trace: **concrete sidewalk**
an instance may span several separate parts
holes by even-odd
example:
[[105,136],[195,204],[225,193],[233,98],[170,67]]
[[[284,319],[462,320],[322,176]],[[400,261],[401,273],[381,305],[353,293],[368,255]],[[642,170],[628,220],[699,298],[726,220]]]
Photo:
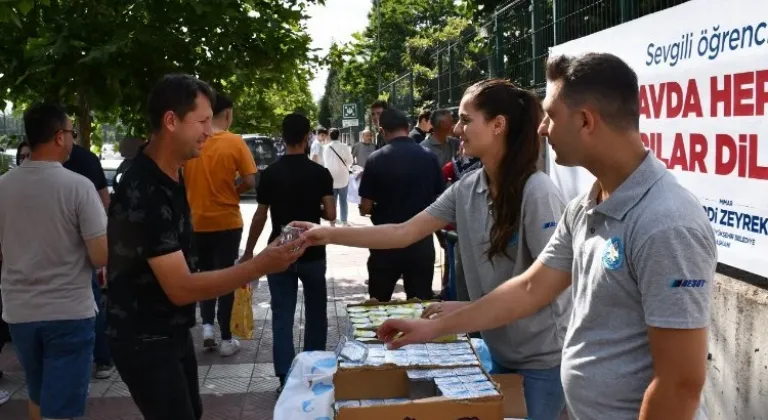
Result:
[[[204,414],[203,418],[208,420],[221,419],[233,420],[242,419],[272,419],[272,412],[276,400],[275,391],[278,386],[272,366],[272,345],[271,314],[269,310],[270,295],[265,279],[261,280],[254,297],[255,336],[253,340],[242,340],[242,350],[232,357],[222,358],[216,353],[202,350],[201,328],[199,324],[193,329],[199,370],[199,380],[203,396]],[[368,250],[332,246],[328,246],[328,349],[334,349],[346,324],[345,304],[357,302],[367,299],[367,288],[364,283],[367,276],[366,262],[368,257]],[[142,419],[119,375],[115,373],[109,380],[92,380],[87,415],[82,419],[97,420],[138,420]],[[17,360],[12,345],[8,345],[0,355],[0,369],[6,373],[0,381],[0,389],[12,392],[12,400],[0,408],[0,420],[26,420],[27,395],[23,371]],[[300,287],[294,330],[296,350],[300,351],[302,345],[304,322],[302,291]],[[246,233],[256,204],[246,203],[241,206],[246,220]],[[369,220],[358,216],[350,216],[351,224],[356,225],[369,224]],[[436,267],[433,288],[439,292],[440,278],[440,269]],[[269,231],[267,226],[257,249],[264,246]],[[405,299],[402,286],[398,285],[395,298]],[[356,208],[350,204],[350,213],[356,213]],[[248,233],[243,238],[244,245]]]

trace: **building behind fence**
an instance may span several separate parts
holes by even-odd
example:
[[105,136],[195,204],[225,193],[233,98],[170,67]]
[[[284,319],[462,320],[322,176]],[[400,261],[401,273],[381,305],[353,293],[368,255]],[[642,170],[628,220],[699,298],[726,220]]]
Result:
[[478,26],[466,29],[459,40],[438,47],[432,56],[432,70],[428,76],[409,71],[382,87],[379,95],[387,97],[390,104],[413,115],[418,114],[418,109],[427,105],[431,108],[456,108],[464,90],[477,81],[493,77],[507,78],[522,88],[532,89],[543,96],[545,85],[544,63],[550,47],[576,39],[685,2],[690,0],[515,0],[497,9],[490,19]]

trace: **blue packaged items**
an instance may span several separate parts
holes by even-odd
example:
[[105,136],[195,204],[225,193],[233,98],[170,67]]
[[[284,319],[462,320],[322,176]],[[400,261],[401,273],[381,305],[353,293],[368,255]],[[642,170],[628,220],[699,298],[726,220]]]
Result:
[[435,378],[434,380],[435,384],[439,387],[443,385],[460,384],[462,383],[459,377],[453,376],[449,376],[451,377],[447,377]]
[[473,374],[475,375],[472,375],[458,376],[462,383],[481,382],[488,381],[488,378],[483,374]]
[[453,397],[462,392],[468,392],[468,390],[464,384],[460,383],[446,383],[442,384],[438,384],[437,388],[441,396]]
[[432,378],[438,378],[456,376],[453,369],[434,369],[429,371]]
[[399,404],[410,403],[408,402],[412,401],[406,398],[396,398],[392,399],[388,399],[384,400],[385,405],[390,405]]
[[409,370],[406,372],[409,380],[428,379],[432,379],[431,372],[430,370]]
[[385,405],[385,400],[381,399],[374,399],[370,400],[361,400],[360,402],[360,406],[363,407],[377,406],[381,405]]
[[334,403],[334,408],[337,412],[340,408],[345,407],[360,407],[361,405],[359,400],[348,400],[346,401],[338,401]]
[[481,382],[463,383],[468,390],[477,392],[482,391],[496,390],[494,384],[487,380]]
[[483,371],[478,367],[466,367],[464,368],[457,368],[453,369],[453,373],[454,372],[456,376],[463,376],[472,375],[483,374]]

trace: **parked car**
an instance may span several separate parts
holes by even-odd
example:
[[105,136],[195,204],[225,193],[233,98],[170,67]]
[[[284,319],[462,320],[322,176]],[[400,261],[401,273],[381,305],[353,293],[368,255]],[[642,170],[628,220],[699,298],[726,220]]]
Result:
[[[244,134],[242,136],[249,148],[252,154],[257,167],[256,180],[256,185],[258,186],[261,171],[265,170],[268,166],[272,164],[285,154],[285,144],[282,139],[259,134]],[[250,196],[255,196],[255,191],[249,191],[243,195]]]

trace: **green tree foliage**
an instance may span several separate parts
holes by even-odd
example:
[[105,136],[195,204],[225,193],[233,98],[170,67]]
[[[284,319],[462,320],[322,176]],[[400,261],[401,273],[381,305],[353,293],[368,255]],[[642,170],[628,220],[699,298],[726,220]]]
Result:
[[303,25],[305,7],[325,0],[20,0],[0,2],[0,60],[3,64],[0,80],[0,98],[21,104],[43,99],[54,100],[71,105],[70,113],[75,114],[87,147],[95,117],[107,121],[119,121],[135,134],[146,134],[145,111],[146,96],[153,85],[164,73],[183,72],[193,74],[235,97],[243,115],[240,128],[274,132],[275,115],[295,107],[312,108],[307,82],[300,78],[308,74],[310,40]]
[[324,94],[321,99],[319,105],[319,124],[327,128],[334,126],[341,118],[342,105],[347,102],[356,102],[360,99],[348,94],[341,88],[341,76],[340,71],[345,65],[340,48],[337,44],[333,44],[329,49],[329,53],[325,61],[329,69],[328,75],[325,86]]
[[[427,34],[437,35],[448,26],[451,19],[460,16],[464,13],[464,7],[460,6],[453,0],[435,0],[428,2],[420,0],[372,0],[373,4],[369,16],[369,23],[363,32],[354,35],[352,42],[338,46],[330,51],[326,61],[338,74],[338,89],[344,93],[346,99],[362,102],[367,105],[379,97],[379,81],[385,83],[410,70],[415,62],[409,43],[409,39]],[[331,107],[331,113],[340,111],[340,105],[335,108]],[[429,56],[425,48],[423,53]],[[337,95],[332,89],[330,93]]]
[[[367,28],[350,42],[330,54],[339,76],[339,89],[345,94],[361,98],[368,103],[378,96],[387,97],[390,91],[395,92],[397,102],[403,96],[401,90],[411,91],[410,86],[398,83],[390,90],[387,84],[410,71],[413,76],[413,108],[457,105],[464,89],[474,82],[493,76],[505,77],[525,88],[542,88],[544,84],[543,64],[549,48],[554,45],[558,33],[557,42],[562,43],[620,24],[625,21],[683,3],[688,0],[637,0],[615,1],[591,0],[470,0],[421,2],[413,0],[374,0]],[[384,93],[378,90],[378,73],[382,75]],[[555,2],[558,8],[559,18],[555,20]],[[376,32],[381,22],[381,36]]]

